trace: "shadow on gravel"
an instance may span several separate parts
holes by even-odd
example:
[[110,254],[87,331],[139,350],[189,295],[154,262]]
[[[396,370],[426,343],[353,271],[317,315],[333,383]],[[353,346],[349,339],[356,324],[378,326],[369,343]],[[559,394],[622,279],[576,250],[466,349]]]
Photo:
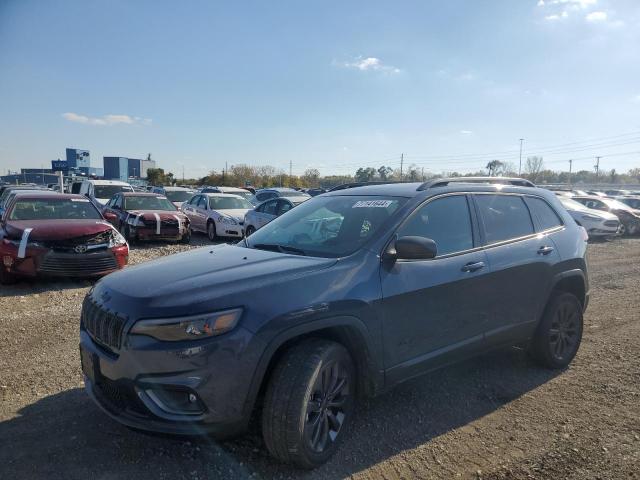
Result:
[[12,285],[0,285],[0,298],[17,297],[28,295],[48,293],[48,292],[91,287],[97,280],[79,279],[66,279],[39,277],[40,278],[19,279],[18,282]]
[[358,416],[340,451],[326,465],[312,472],[304,472],[273,461],[267,453],[256,424],[246,436],[220,444],[207,438],[189,439],[147,435],[128,430],[110,419],[97,409],[81,389],[74,389],[44,398],[21,409],[17,417],[0,423],[0,444],[11,448],[0,448],[0,478],[48,478],[52,479],[123,478],[147,479],[168,478],[247,478],[253,473],[263,478],[297,478],[314,479],[343,478],[384,461],[395,455],[428,443],[432,439],[484,416],[552,379],[558,373],[536,367],[522,351],[511,349],[489,354],[408,382],[385,395],[369,401],[359,408]]

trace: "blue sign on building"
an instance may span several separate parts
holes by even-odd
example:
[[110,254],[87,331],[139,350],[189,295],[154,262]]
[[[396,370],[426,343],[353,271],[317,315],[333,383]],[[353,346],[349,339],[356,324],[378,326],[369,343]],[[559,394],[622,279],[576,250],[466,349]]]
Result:
[[51,161],[52,166],[52,170],[56,172],[58,171],[67,172],[69,168],[68,167],[68,163],[67,161],[59,160],[55,160]]

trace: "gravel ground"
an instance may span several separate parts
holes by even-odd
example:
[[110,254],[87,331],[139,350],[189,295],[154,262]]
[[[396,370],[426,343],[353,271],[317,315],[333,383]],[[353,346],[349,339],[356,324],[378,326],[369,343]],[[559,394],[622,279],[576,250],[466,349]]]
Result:
[[[276,478],[280,479],[377,478],[596,479],[640,478],[640,280],[640,238],[590,244],[592,298],[585,319],[584,342],[572,366],[564,372],[551,372],[535,366],[522,351],[514,349],[496,352],[409,382],[391,392],[364,404],[342,450],[326,465],[314,472],[301,472],[271,461],[255,428],[247,436],[220,444],[207,439],[179,439],[141,434],[122,427],[101,413],[84,394],[78,356],[77,330],[81,302],[91,283],[82,281],[41,281],[0,288],[0,479],[60,478],[135,479]],[[209,243],[204,237],[196,236],[192,246],[154,244],[132,249],[130,260],[133,264]]]

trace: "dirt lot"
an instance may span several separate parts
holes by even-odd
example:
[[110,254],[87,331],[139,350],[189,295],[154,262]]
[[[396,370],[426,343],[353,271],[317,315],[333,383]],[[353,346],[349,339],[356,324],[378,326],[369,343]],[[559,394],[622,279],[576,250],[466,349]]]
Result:
[[[328,464],[313,472],[299,472],[270,460],[257,431],[235,441],[220,444],[206,439],[180,439],[143,435],[120,426],[101,413],[83,392],[77,343],[80,304],[91,283],[87,282],[38,282],[0,288],[0,479],[115,479],[294,478],[315,479],[338,478],[490,478],[607,479],[640,478],[640,239],[626,239],[590,245],[592,300],[587,314],[583,344],[574,364],[565,372],[550,372],[533,365],[524,352],[513,349],[494,353],[407,383],[388,394],[364,404],[342,451]],[[133,249],[130,262],[137,263],[190,247],[152,245]],[[197,237],[193,244],[208,244],[203,237]]]

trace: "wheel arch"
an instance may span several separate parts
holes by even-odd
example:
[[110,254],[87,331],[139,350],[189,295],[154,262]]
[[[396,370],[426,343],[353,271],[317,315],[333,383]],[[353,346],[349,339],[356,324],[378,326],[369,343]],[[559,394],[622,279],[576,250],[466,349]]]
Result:
[[584,310],[587,305],[587,294],[588,296],[586,277],[584,272],[580,269],[573,269],[556,275],[551,290],[549,298],[556,292],[560,291],[570,293],[577,297]]
[[245,406],[245,413],[249,416],[253,411],[257,401],[263,394],[273,369],[285,352],[294,345],[306,339],[313,338],[322,338],[339,343],[345,347],[354,361],[358,378],[358,391],[360,396],[372,396],[382,390],[384,385],[384,375],[382,369],[375,361],[376,355],[368,330],[358,318],[349,316],[341,316],[314,321],[293,327],[281,333],[269,342],[257,366]]

